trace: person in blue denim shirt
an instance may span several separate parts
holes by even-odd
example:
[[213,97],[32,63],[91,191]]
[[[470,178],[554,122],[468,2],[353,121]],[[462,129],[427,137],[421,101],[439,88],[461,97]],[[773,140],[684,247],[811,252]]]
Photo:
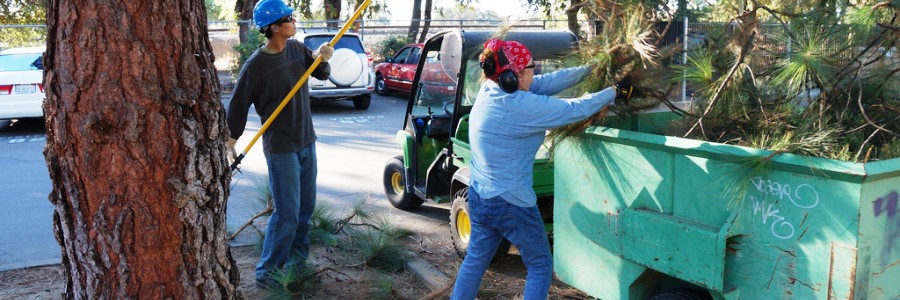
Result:
[[[275,284],[271,276],[283,267],[288,268],[304,267],[309,253],[309,231],[311,218],[316,202],[317,159],[315,145],[316,137],[310,112],[308,89],[305,83],[270,126],[263,136],[263,146],[268,168],[270,189],[275,207],[267,226],[260,259],[255,271],[257,286],[261,288],[271,288]],[[280,0],[261,0],[254,9],[254,20],[267,39],[267,43],[251,55],[242,67],[227,112],[227,121],[231,134],[228,144],[231,158],[237,156],[233,146],[244,131],[250,106],[253,105],[264,123],[314,61],[318,55],[324,60],[312,73],[313,77],[324,80],[330,75],[330,67],[327,62],[334,50],[326,43],[319,47],[317,51],[311,51],[305,44],[290,38],[297,32],[292,15],[293,9]]]
[[529,50],[518,42],[493,39],[485,43],[485,49],[480,58],[485,77],[469,117],[469,133],[472,157],[468,199],[471,233],[467,254],[459,270],[451,299],[475,299],[482,277],[502,240],[506,239],[518,249],[527,268],[524,299],[546,299],[552,277],[552,258],[542,218],[536,204],[532,173],[536,152],[542,144],[547,130],[582,120],[598,112],[616,99],[617,89],[612,87],[574,99],[559,99],[551,96],[587,78],[592,68],[585,66],[570,68],[538,76],[534,76],[534,64]]

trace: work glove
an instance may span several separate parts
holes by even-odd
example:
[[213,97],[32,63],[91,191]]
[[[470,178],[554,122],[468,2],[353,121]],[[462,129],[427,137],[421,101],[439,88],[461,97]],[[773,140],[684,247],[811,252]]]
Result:
[[617,99],[621,99],[627,104],[630,99],[635,96],[638,92],[631,83],[631,76],[625,76],[624,78],[615,84]]
[[229,164],[234,161],[237,157],[237,153],[235,147],[237,140],[233,138],[229,137],[227,141],[226,142],[226,149],[227,157],[229,161]]
[[321,56],[323,61],[329,61],[332,56],[334,52],[334,48],[328,44],[326,43],[321,44],[319,47],[313,54],[315,56]]

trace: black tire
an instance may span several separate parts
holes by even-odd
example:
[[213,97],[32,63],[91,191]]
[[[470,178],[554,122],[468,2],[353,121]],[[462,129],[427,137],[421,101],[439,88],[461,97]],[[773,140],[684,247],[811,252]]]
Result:
[[388,96],[390,93],[386,87],[383,77],[380,75],[376,75],[375,90],[376,94],[380,96]]
[[397,156],[390,159],[385,166],[384,175],[384,187],[387,198],[393,207],[403,210],[411,210],[420,207],[424,201],[411,193],[406,193],[405,186],[406,181],[403,160],[403,156]]
[[706,291],[689,288],[676,288],[674,289],[666,290],[654,296],[651,300],[713,300],[712,296]]
[[362,95],[358,96],[353,99],[353,102],[355,109],[360,110],[365,110],[369,108],[371,101],[371,95],[369,94],[365,94],[367,95]]
[[[467,200],[468,188],[463,188],[454,195],[454,199],[451,206],[450,223],[451,238],[453,243],[454,249],[461,259],[465,258],[469,244],[469,238],[471,227],[468,211],[468,204]],[[504,256],[508,253],[511,246],[509,241],[505,239],[499,245],[493,259]]]

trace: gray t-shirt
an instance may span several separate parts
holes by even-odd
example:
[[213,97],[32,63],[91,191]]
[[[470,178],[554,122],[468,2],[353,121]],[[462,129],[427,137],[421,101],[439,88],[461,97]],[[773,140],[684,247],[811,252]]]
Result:
[[[270,54],[257,50],[247,59],[240,72],[227,113],[227,123],[231,133],[231,137],[237,139],[244,132],[250,105],[254,105],[257,113],[264,123],[274,111],[315,59],[310,49],[300,42],[292,39],[288,40],[282,52],[275,54]],[[278,153],[299,151],[315,142],[316,138],[311,117],[307,83],[305,82],[263,135],[263,150],[268,153]],[[311,75],[316,78],[326,80],[330,73],[330,65],[323,61]]]

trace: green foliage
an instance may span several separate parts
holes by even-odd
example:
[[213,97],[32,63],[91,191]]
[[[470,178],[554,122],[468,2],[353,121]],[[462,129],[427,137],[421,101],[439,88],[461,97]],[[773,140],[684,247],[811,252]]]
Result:
[[44,44],[46,37],[46,29],[43,27],[15,27],[13,28],[0,28],[0,34],[3,38],[0,41],[0,50],[8,48],[29,47],[40,46]]
[[367,287],[368,291],[368,297],[371,299],[391,299],[394,282],[392,278],[386,275],[376,271],[371,271],[366,273],[363,285]]
[[383,61],[387,58],[393,57],[402,47],[411,42],[406,35],[393,35],[377,43],[374,50],[375,60]]
[[312,266],[308,265],[287,267],[283,270],[277,270],[272,274],[272,278],[278,285],[271,287],[270,292],[269,299],[290,299],[296,297],[309,297],[318,287],[318,282],[316,269]]
[[381,231],[375,230],[363,230],[359,231],[354,231],[351,235],[351,246],[362,259],[365,265],[381,270],[389,272],[396,272],[405,268],[406,261],[410,258],[410,254],[399,240]]
[[46,8],[46,2],[39,0],[7,0],[0,4],[0,24],[7,25],[37,25],[33,27],[22,27],[4,28],[0,29],[0,49],[20,47],[38,46],[43,45],[46,38],[46,29],[40,25],[45,24]]
[[333,235],[336,228],[336,225],[339,220],[334,214],[331,208],[325,204],[319,203],[316,206],[312,216],[310,233],[310,240],[312,244],[322,244],[332,246],[336,245],[337,241],[336,237]]
[[386,218],[382,217],[375,221],[375,225],[387,236],[394,239],[401,239],[413,236],[416,233],[408,229],[402,228],[397,227]]
[[204,0],[204,4],[206,9],[207,17],[208,20],[219,20],[224,17],[223,13],[224,11],[222,7],[217,0]]
[[246,41],[234,46],[233,49],[238,53],[238,57],[230,72],[236,77],[238,76],[244,64],[249,57],[266,42],[265,36],[255,30],[248,30],[245,36],[246,37]]
[[45,23],[46,9],[46,1],[42,0],[5,0],[0,6],[0,24],[41,24]]
[[[682,47],[656,49],[653,42],[658,33],[652,31],[656,21],[642,4],[602,2],[588,6],[602,21],[600,33],[586,42],[570,60],[579,64],[594,64],[595,73],[587,90],[592,91],[608,86],[628,74],[642,97],[609,108],[619,116],[641,111],[641,100],[656,99],[664,103],[680,95],[671,92],[684,81],[693,104],[690,111],[677,111],[685,117],[666,131],[670,134],[711,141],[750,146],[774,151],[842,160],[864,161],[897,157],[895,144],[900,132],[900,71],[894,45],[898,45],[900,18],[896,18],[896,8],[886,4],[867,3],[854,8],[841,4],[820,6],[794,1],[758,1],[769,9],[751,5],[746,1],[726,0],[714,5],[713,11],[728,18],[716,28],[702,27],[703,43],[692,43],[686,64],[670,66],[665,61]],[[602,112],[582,122],[555,129],[550,134],[552,139],[572,137],[589,126],[603,124]],[[662,84],[659,78],[672,79]],[[764,24],[764,20],[777,21]]]

